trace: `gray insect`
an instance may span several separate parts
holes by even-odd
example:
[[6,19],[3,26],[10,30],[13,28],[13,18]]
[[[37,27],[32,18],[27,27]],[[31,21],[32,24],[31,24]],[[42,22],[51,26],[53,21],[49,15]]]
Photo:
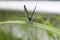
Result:
[[24,9],[26,13],[25,14],[27,18],[27,21],[31,22],[32,20],[32,18],[36,9],[36,5],[35,7],[31,15],[31,17],[29,14],[27,9],[25,5],[24,4]]

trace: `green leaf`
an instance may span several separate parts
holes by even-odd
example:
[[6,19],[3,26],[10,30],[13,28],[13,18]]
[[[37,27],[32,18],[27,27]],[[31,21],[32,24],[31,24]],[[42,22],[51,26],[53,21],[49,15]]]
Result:
[[21,24],[25,24],[27,22],[25,21],[3,21],[5,22],[0,22],[0,24],[12,23],[15,23],[18,24],[16,23]]
[[58,29],[54,27],[50,26],[50,27],[46,25],[38,23],[35,23],[34,21],[34,26],[40,28],[45,29],[43,30],[47,30],[53,33],[57,33],[55,34],[60,35],[60,29]]
[[[42,29],[47,30],[53,33],[57,33],[55,34],[60,35],[60,29],[58,29],[54,27],[50,26],[50,27],[46,25],[34,22],[33,23],[33,24],[35,27],[42,28]],[[26,21],[7,21],[3,22],[0,22],[0,24],[11,23],[15,23],[22,24],[26,24]]]

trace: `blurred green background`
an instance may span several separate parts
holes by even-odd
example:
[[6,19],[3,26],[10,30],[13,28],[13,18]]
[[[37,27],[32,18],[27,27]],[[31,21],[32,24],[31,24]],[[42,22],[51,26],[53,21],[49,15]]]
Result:
[[[38,37],[35,38],[34,36],[34,39],[31,39],[32,38],[24,39],[24,37],[22,37],[21,35],[23,35],[25,31],[22,32],[23,29],[21,29],[21,26],[23,27],[23,25],[20,25],[20,24],[14,24],[12,23],[12,24],[2,24],[2,25],[0,25],[0,40],[60,40],[59,38],[60,38],[60,36],[59,37],[55,35],[53,33],[47,30],[41,29],[41,30],[39,29],[41,31],[42,30],[42,32],[40,33],[41,39],[38,39]],[[33,22],[37,22],[43,24],[43,25],[52,26],[58,29],[60,29],[60,14],[54,14],[54,13],[44,13],[44,12],[36,12],[34,13],[33,18],[32,20]],[[25,13],[24,11],[22,11],[21,10],[19,11],[19,10],[0,10],[0,22],[9,21],[13,20],[14,21],[14,20],[18,20],[19,21],[19,20],[23,20],[23,21],[26,20]],[[47,34],[50,36],[50,38],[46,37],[47,35],[45,35],[46,38],[45,39],[42,39],[43,36],[44,36],[44,34],[46,34],[47,31]],[[17,31],[16,32],[13,31],[14,27],[19,27],[19,29],[17,28]],[[17,35],[19,30],[20,30],[20,33],[22,34],[19,36],[19,37]],[[35,32],[33,33],[34,34],[36,35],[37,32],[36,31],[35,29],[38,29],[36,28],[34,29]],[[30,16],[32,12],[30,10],[29,13],[30,13]],[[43,33],[45,33],[43,34]],[[16,28],[15,28],[16,29]],[[32,30],[32,29],[31,29]],[[16,33],[17,32],[17,33]],[[38,34],[39,34],[39,33]],[[42,33],[42,34],[41,33]],[[25,34],[26,35],[26,34]],[[42,35],[42,36],[41,36]],[[54,36],[53,35],[54,35]],[[21,36],[21,37],[20,36]]]

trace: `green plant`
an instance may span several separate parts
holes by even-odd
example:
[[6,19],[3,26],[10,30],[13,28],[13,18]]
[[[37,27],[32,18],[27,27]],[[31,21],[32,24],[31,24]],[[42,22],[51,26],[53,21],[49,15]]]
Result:
[[[60,22],[60,15],[57,15],[57,14],[43,14],[43,13],[36,12],[36,14],[34,14],[33,18],[36,18],[37,19],[32,22],[32,23],[28,23],[28,22],[26,22],[25,18],[26,19],[23,14],[25,13],[23,11],[20,11],[20,12],[19,11],[10,11],[10,10],[7,11],[8,10],[4,11],[3,15],[2,12],[0,12],[1,16],[0,17],[1,20],[0,20],[0,33],[1,35],[0,35],[0,38],[1,40],[44,40],[44,35],[47,35],[45,37],[47,36],[47,38],[48,40],[56,40],[57,39],[57,40],[60,40],[60,29],[59,28],[60,28],[60,23],[59,22]],[[4,27],[7,27],[5,26],[7,24],[9,28],[12,28],[13,27],[13,25],[18,25],[20,27],[20,30],[23,30],[23,32],[21,33],[22,34],[22,37],[21,38],[18,38],[18,37],[13,35],[13,33],[11,32],[12,30],[10,29],[10,31],[7,34],[2,30],[2,28],[4,24]],[[6,29],[5,31],[7,31]],[[12,12],[12,13],[9,13]],[[30,12],[30,13],[32,13]],[[4,13],[6,13],[4,14]],[[18,12],[18,13],[17,12]],[[40,33],[41,32],[41,33]]]

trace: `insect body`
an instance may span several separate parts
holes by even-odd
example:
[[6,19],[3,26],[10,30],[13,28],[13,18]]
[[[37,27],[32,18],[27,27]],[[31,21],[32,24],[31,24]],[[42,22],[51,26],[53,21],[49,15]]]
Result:
[[31,15],[30,17],[29,14],[25,5],[24,4],[24,9],[26,13],[27,20],[30,22],[32,21],[32,18],[34,14],[36,7],[36,5]]

